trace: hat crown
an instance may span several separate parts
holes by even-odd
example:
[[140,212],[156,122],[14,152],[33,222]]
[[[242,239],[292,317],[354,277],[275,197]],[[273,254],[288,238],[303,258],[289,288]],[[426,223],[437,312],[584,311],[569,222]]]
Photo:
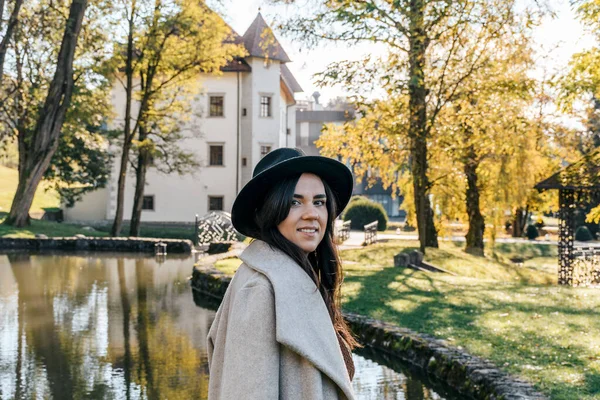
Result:
[[305,154],[302,150],[298,149],[284,148],[280,148],[272,151],[263,157],[257,164],[253,172],[253,178],[265,171],[280,163],[288,160],[294,158],[305,156]]

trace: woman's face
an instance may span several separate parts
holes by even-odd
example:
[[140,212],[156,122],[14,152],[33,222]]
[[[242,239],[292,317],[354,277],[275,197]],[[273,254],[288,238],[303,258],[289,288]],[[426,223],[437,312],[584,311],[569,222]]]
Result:
[[291,207],[288,216],[278,226],[278,230],[285,238],[299,247],[304,251],[308,253],[316,250],[317,247],[323,238],[325,233],[328,215],[326,204],[327,199],[325,193],[325,188],[320,178],[314,174],[304,173],[300,177],[296,185],[293,197],[291,200]]

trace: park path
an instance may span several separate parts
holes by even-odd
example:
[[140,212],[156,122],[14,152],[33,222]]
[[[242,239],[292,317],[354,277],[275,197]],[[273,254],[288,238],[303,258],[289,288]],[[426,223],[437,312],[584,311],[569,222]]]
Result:
[[[340,250],[363,248],[362,244],[364,241],[364,232],[356,230],[350,232],[349,238],[339,246]],[[377,235],[378,241],[398,240],[417,241],[419,236],[416,234],[403,232],[398,234],[396,233],[384,233],[378,232]],[[542,244],[557,245],[558,241],[546,240],[538,240],[532,241],[522,238],[497,238],[496,243],[535,243]],[[437,238],[441,241],[450,241],[465,242],[465,237],[463,236],[446,236]],[[596,242],[592,243],[586,242],[575,242],[575,246],[600,247],[600,243]]]

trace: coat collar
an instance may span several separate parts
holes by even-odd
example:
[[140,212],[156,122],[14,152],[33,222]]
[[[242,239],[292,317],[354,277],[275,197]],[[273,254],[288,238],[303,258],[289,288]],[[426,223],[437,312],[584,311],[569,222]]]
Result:
[[270,281],[274,289],[276,322],[276,337],[278,342],[288,347],[309,361],[336,383],[348,399],[353,399],[353,394],[348,374],[330,317],[321,295],[313,281],[304,270],[288,256],[282,252],[272,248],[264,242],[255,239],[243,252],[240,257],[247,266],[265,275]]

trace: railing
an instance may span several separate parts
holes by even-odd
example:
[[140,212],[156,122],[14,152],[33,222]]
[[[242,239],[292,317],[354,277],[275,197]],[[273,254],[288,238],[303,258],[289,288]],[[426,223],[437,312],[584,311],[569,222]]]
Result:
[[378,221],[374,221],[370,223],[365,225],[364,224],[365,243],[366,245],[371,244],[377,241],[377,231]]
[[349,238],[351,221],[349,220],[348,220],[337,226],[336,225],[334,237],[336,243],[341,243]]

